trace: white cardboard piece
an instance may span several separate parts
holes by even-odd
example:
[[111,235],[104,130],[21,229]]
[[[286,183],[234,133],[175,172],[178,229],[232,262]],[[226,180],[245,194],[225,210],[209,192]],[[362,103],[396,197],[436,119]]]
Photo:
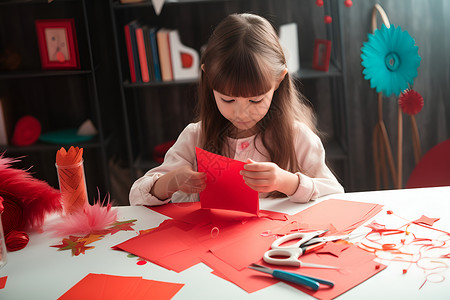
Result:
[[289,23],[280,26],[279,36],[281,45],[285,54],[287,62],[287,66],[289,73],[294,73],[300,70],[299,48],[298,37],[298,31],[296,23]]
[[[169,32],[170,48],[172,63],[173,79],[176,80],[189,79],[193,79],[198,78],[199,74],[199,55],[197,51],[182,44],[177,30],[173,30]],[[183,67],[182,62],[182,54],[188,55],[192,58],[192,62],[191,66],[187,68]]]

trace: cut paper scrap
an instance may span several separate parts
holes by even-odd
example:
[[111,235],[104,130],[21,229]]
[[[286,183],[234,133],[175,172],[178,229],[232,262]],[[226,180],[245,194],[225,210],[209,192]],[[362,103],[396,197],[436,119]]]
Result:
[[7,277],[9,276],[3,276],[5,277],[0,277],[0,289],[3,289],[6,285]]
[[439,218],[430,218],[424,215],[423,214],[420,218],[412,222],[418,224],[422,224],[430,226],[433,226],[435,222],[436,222],[441,219]]
[[61,244],[50,246],[53,247],[58,248],[58,251],[71,250],[73,256],[77,256],[81,254],[85,254],[86,250],[94,249],[94,246],[85,246],[102,239],[108,234],[114,234],[119,231],[123,231],[134,230],[131,226],[133,226],[136,219],[118,222],[118,221],[111,224],[111,227],[103,230],[94,231],[83,236],[79,236],[71,235],[67,238],[63,238]]
[[132,300],[151,299],[171,299],[185,284],[173,283],[144,279],[141,277],[131,277],[89,273],[69,290],[57,299],[59,300],[86,299],[94,299],[99,300],[103,299],[114,300],[128,299]]
[[245,184],[244,180],[240,172],[246,163],[212,153],[196,147],[197,164],[199,172],[205,172],[207,176],[206,182],[207,186],[200,194],[200,200],[202,208],[233,210],[254,214],[258,214],[259,208],[259,198],[258,193]]
[[64,147],[57,151],[56,158],[56,162],[60,191],[61,189],[63,207],[65,212],[69,214],[82,209],[88,202],[88,198],[85,177],[83,163],[83,148],[75,147],[71,146],[67,152]]
[[316,254],[327,254],[332,255],[336,257],[339,257],[342,252],[349,248],[349,245],[344,243],[331,242],[327,242],[324,247],[316,251]]

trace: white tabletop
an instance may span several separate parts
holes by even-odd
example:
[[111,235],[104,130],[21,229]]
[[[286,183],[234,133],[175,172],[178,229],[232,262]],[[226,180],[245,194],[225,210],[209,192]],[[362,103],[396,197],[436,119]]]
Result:
[[[249,294],[237,286],[212,274],[209,267],[201,263],[180,273],[173,272],[150,263],[141,266],[136,264],[136,258],[129,258],[125,252],[112,250],[111,247],[137,235],[132,231],[121,231],[113,235],[108,235],[92,244],[95,248],[77,256],[71,256],[70,251],[61,251],[49,246],[61,243],[61,238],[52,237],[50,233],[31,233],[28,246],[20,251],[8,253],[8,263],[0,271],[0,277],[8,276],[5,288],[0,291],[0,299],[24,300],[29,299],[56,299],[64,293],[89,273],[99,273],[128,276],[141,276],[146,279],[186,284],[175,296],[174,299],[315,299],[288,285],[281,282],[256,292]],[[261,200],[261,209],[277,211],[292,214],[296,213],[320,201],[331,198],[383,204],[385,209],[372,219],[384,225],[389,221],[386,211],[391,210],[409,220],[415,220],[423,215],[440,219],[433,227],[450,232],[450,187],[435,188],[348,193],[329,196],[306,204],[294,204],[285,199],[277,200]],[[445,281],[438,283],[428,282],[419,290],[425,279],[423,269],[411,267],[405,275],[401,271],[408,266],[400,262],[382,262],[388,265],[386,269],[340,296],[339,299],[450,299],[450,271],[444,271]],[[133,228],[137,231],[158,226],[166,217],[152,211],[144,207],[119,207],[119,221],[138,219]],[[450,259],[442,260],[450,266]]]

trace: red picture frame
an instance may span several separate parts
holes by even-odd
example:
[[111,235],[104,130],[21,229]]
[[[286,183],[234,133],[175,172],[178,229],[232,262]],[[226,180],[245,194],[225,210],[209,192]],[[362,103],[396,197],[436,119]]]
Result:
[[78,49],[74,19],[48,19],[44,20],[36,20],[35,23],[38,43],[42,67],[44,69],[76,69],[80,68]]
[[327,72],[329,70],[329,66],[331,53],[331,41],[329,40],[316,39],[314,45],[313,65],[312,66],[314,69],[323,71]]

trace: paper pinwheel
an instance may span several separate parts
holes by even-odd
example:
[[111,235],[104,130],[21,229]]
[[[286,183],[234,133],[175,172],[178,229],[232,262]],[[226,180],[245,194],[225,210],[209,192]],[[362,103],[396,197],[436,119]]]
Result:
[[390,96],[394,93],[397,97],[403,91],[408,88],[408,85],[413,83],[413,79],[417,76],[417,68],[419,67],[421,59],[418,53],[418,46],[416,46],[414,40],[407,31],[402,31],[400,26],[396,27],[392,25],[388,28],[383,24],[381,29],[376,29],[373,34],[368,34],[368,41],[363,44],[361,56],[364,76],[365,80],[370,80],[370,84],[372,88],[376,88],[376,92],[382,92],[386,96]]

